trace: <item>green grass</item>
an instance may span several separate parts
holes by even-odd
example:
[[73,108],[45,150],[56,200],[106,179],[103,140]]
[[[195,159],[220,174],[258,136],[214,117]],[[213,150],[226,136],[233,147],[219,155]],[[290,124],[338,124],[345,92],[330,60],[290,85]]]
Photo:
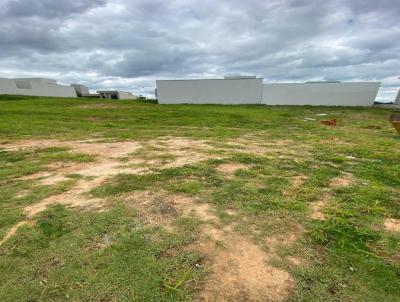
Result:
[[[383,220],[388,217],[400,219],[400,138],[388,122],[389,110],[370,108],[264,106],[174,105],[162,105],[137,101],[116,101],[85,99],[36,98],[0,95],[0,237],[4,236],[7,229],[24,218],[23,208],[47,197],[67,190],[83,177],[78,174],[67,174],[68,180],[57,185],[48,186],[20,178],[42,171],[52,162],[95,163],[96,157],[62,148],[43,148],[19,151],[2,151],[1,144],[21,139],[64,139],[136,140],[144,143],[148,140],[171,136],[206,140],[217,149],[209,152],[225,155],[224,159],[210,159],[175,168],[154,168],[150,174],[122,174],[111,177],[102,185],[91,190],[94,196],[109,199],[108,211],[102,212],[69,209],[59,205],[42,212],[34,225],[23,226],[16,235],[0,247],[0,301],[188,301],[195,294],[199,282],[208,276],[207,269],[202,267],[202,255],[186,247],[196,241],[202,221],[192,216],[174,217],[174,232],[163,227],[144,224],[140,213],[123,202],[125,195],[144,190],[162,191],[166,194],[181,194],[207,202],[214,208],[224,224],[234,225],[237,231],[267,250],[266,241],[271,235],[289,233],[302,228],[298,240],[294,246],[282,246],[277,250],[282,259],[275,264],[289,270],[297,286],[288,301],[400,301],[400,235],[383,229]],[[175,155],[145,146],[121,160],[122,164],[134,156],[149,160],[155,159],[166,163],[176,159]],[[327,220],[319,221],[310,218],[310,207],[328,191],[331,198],[324,212]],[[237,139],[260,142],[277,151],[248,153],[244,147],[238,148],[231,144]],[[330,181],[343,173],[351,173],[355,181],[346,187],[328,188]],[[228,177],[217,170],[217,166],[223,163],[241,163],[248,166]],[[302,258],[304,265],[290,266],[285,259],[288,254]],[[319,119],[338,118],[338,127],[320,126]],[[292,178],[299,175],[307,177],[300,187],[292,186]],[[370,125],[379,125],[383,129],[365,129]],[[291,142],[283,146],[278,145],[283,140]],[[320,117],[318,113],[327,113],[328,117]],[[317,121],[303,120],[310,116]]]

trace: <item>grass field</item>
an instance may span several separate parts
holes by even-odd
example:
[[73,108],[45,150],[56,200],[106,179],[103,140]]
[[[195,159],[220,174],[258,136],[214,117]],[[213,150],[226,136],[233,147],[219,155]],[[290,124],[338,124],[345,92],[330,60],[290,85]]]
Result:
[[[387,121],[390,110],[372,108],[187,105],[159,105],[145,102],[0,96],[0,301],[353,301],[400,301],[400,137]],[[321,119],[337,118],[337,127],[320,125]]]

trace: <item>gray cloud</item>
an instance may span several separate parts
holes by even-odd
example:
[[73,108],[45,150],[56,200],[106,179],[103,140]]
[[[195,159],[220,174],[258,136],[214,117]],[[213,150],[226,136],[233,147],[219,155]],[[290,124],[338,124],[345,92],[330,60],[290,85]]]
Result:
[[242,1],[238,0],[224,1],[202,0],[179,1],[143,0],[68,0],[64,1],[44,0],[0,0],[0,61],[2,76],[42,75],[56,78],[63,82],[81,82],[93,88],[118,88],[146,94],[152,93],[156,78],[220,77],[226,74],[255,74],[263,77],[268,81],[299,81],[333,79],[349,81],[356,80],[378,80],[383,82],[380,99],[391,99],[396,86],[400,86],[399,74],[400,32],[397,19],[400,14],[400,3],[396,0],[385,0],[381,1],[363,0],[306,1],[302,0]]
[[60,1],[50,0],[9,0],[5,8],[6,13],[11,17],[33,17],[35,16],[49,18],[63,17],[68,16],[72,14],[81,14],[85,12],[89,9],[97,6],[105,4],[105,0],[64,0]]

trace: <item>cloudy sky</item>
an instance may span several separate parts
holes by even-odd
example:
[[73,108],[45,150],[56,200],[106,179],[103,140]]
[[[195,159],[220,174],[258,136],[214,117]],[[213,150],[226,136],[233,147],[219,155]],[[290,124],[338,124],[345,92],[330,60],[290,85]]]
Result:
[[153,93],[156,79],[173,78],[204,78],[238,74],[262,76],[266,82],[301,82],[310,80],[383,81],[378,100],[391,101],[400,87],[400,0],[267,0],[233,0],[227,1],[205,0],[0,0],[0,77],[44,76],[56,79],[62,83],[78,82],[87,85],[93,90],[101,88],[113,88],[131,91],[138,94],[149,95]]

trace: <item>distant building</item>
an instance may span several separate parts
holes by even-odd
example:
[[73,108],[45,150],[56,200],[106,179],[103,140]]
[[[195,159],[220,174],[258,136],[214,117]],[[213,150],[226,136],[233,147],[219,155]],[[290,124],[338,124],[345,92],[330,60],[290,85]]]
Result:
[[37,96],[62,97],[72,97],[76,98],[77,96],[75,89],[73,87],[60,85],[55,80],[43,78],[20,78],[14,79],[0,78],[0,94],[20,95]]
[[224,79],[198,79],[176,80],[156,80],[157,96],[160,104],[178,104],[182,103],[199,104],[259,104],[262,97],[263,79],[254,77],[250,78],[246,77],[231,77]]
[[100,98],[100,94],[96,93],[90,93],[90,92],[87,86],[79,84],[71,84],[70,86],[74,87],[75,90],[78,97],[93,98]]
[[99,93],[100,97],[100,98],[107,99],[137,99],[137,96],[136,96],[129,92],[125,92],[121,91],[112,90],[110,91],[96,91]]
[[394,103],[396,105],[400,105],[400,88],[399,90],[397,96]]
[[72,86],[75,90],[78,97],[82,97],[82,95],[88,95],[89,93],[89,91],[88,87],[85,86],[80,84],[73,84],[69,85]]
[[347,82],[329,81],[327,82],[288,83],[270,83],[263,84],[263,92],[261,102],[262,104],[277,105],[304,105],[327,106],[371,106],[373,105],[380,86],[380,82]]
[[156,80],[156,94],[160,104],[180,104],[184,103],[193,104],[254,104],[277,105],[315,105],[338,106],[372,106],[376,97],[381,82],[341,82],[337,81],[319,82],[295,83],[263,83],[263,79],[252,76],[229,76],[222,79],[200,79],[178,80]]

